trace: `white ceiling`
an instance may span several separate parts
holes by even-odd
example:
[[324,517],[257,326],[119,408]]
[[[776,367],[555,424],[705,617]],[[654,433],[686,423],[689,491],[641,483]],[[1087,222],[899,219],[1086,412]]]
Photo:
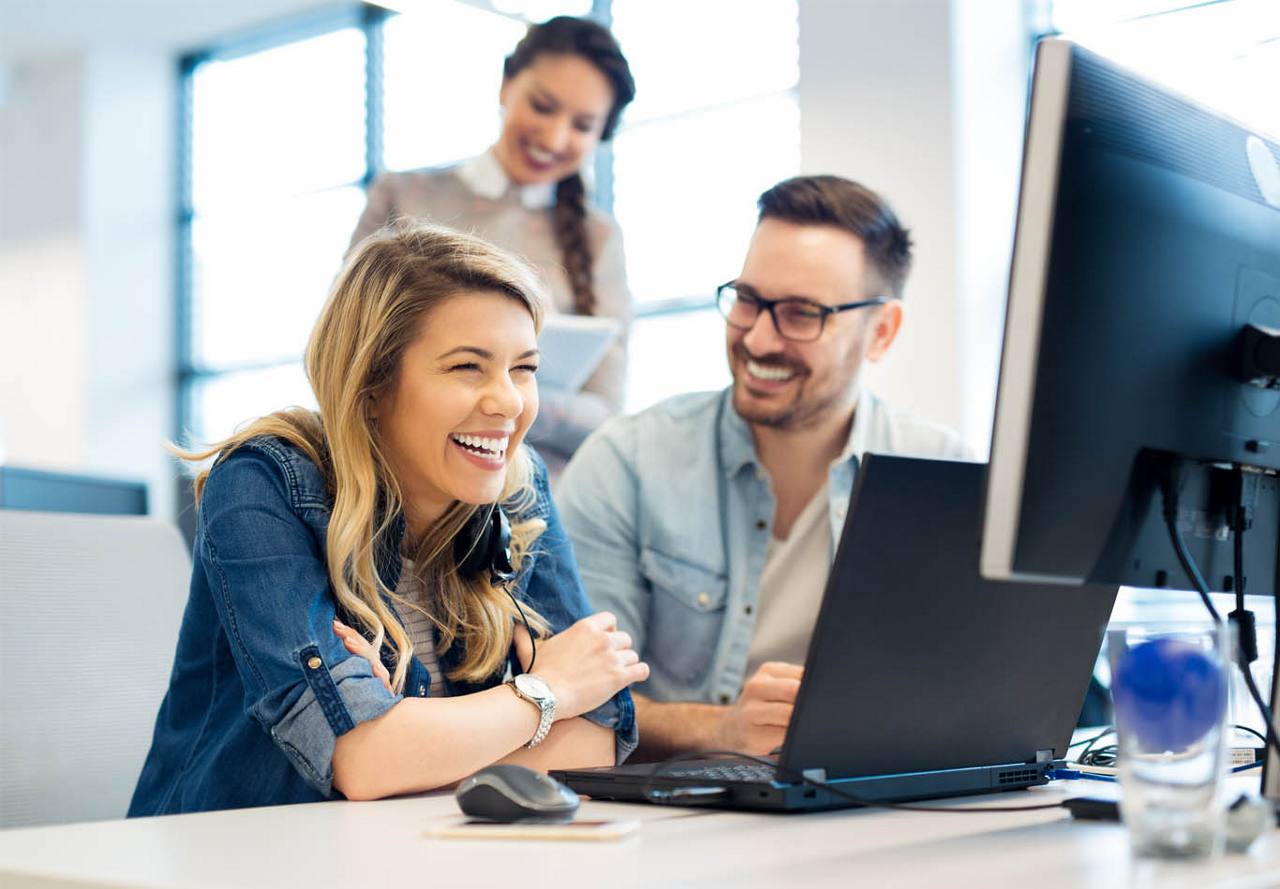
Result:
[[0,0],[0,64],[8,66],[30,59],[100,48],[130,48],[179,52],[194,49],[224,37],[312,11],[335,8],[335,0]]

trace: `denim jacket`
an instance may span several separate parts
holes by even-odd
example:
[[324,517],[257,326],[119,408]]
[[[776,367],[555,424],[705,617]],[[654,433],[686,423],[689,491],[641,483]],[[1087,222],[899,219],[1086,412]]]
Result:
[[[635,689],[659,701],[696,701],[726,704],[736,700],[744,684],[761,578],[776,504],[767,473],[757,459],[750,429],[732,407],[732,388],[723,391],[676,396],[641,413],[609,421],[583,444],[559,481],[557,497],[593,606],[613,612],[652,672],[648,680]],[[921,457],[971,459],[967,448],[952,431],[889,408],[870,392],[861,392],[845,449],[828,470],[828,515],[834,555],[861,455],[868,451]]]
[[[333,503],[319,469],[296,447],[273,437],[250,440],[213,468],[203,491],[194,546],[194,570],[167,694],[160,708],[150,749],[129,808],[130,817],[314,801],[341,797],[332,786],[332,758],[337,738],[361,723],[383,715],[405,695],[423,697],[430,694],[431,676],[416,656],[409,665],[403,696],[387,691],[363,658],[349,654],[331,626],[337,612],[325,561],[326,531]],[[557,633],[590,612],[575,561],[549,493],[544,463],[534,454],[536,502],[532,509],[547,525],[516,582],[517,596],[533,606]],[[585,717],[616,732],[619,760],[636,747],[636,731],[631,696],[625,689]],[[377,561],[382,580],[393,590],[399,580],[403,517],[379,542]],[[500,684],[502,672],[479,684],[445,681],[449,694],[465,694]],[[439,659],[445,671],[460,663],[463,653],[457,643]]]

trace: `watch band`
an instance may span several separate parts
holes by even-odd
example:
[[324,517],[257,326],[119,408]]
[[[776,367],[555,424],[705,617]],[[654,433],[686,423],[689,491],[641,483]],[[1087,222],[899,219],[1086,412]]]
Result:
[[539,698],[527,694],[518,688],[514,680],[509,680],[505,683],[520,698],[534,704],[539,710],[539,722],[534,734],[524,746],[527,749],[537,747],[546,737],[555,721],[555,699]]

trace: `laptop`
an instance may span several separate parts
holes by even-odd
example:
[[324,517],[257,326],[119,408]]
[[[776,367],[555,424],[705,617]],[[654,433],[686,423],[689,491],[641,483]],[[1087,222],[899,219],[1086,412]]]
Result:
[[824,783],[860,800],[903,801],[1009,790],[1045,783],[1050,766],[1065,758],[1117,592],[1116,586],[1064,586],[983,580],[977,573],[986,465],[867,454],[857,475],[846,519],[805,663],[805,673],[782,749],[769,765],[750,760],[708,759],[651,764],[553,771],[552,776],[593,799],[665,802],[748,810],[799,811],[847,807],[857,803],[813,783]]

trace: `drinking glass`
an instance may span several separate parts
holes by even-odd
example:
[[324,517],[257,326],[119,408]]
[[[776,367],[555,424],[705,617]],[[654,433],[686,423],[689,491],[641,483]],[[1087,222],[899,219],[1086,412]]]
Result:
[[1106,645],[1112,673],[1112,690],[1120,752],[1118,766],[1122,794],[1120,808],[1134,854],[1141,857],[1198,858],[1216,855],[1223,845],[1223,790],[1226,771],[1232,635],[1227,627],[1209,621],[1193,624],[1144,623],[1109,630]]

